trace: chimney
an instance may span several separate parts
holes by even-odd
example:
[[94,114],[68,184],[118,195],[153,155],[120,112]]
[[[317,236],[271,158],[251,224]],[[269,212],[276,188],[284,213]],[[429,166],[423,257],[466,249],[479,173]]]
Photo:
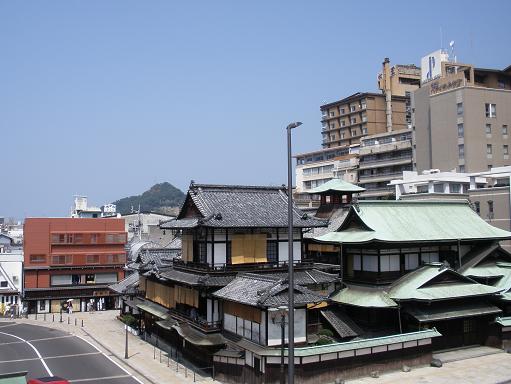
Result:
[[383,85],[382,90],[385,96],[386,108],[386,128],[387,132],[392,132],[392,93],[391,89],[390,66],[390,62],[389,58],[385,58],[383,63],[382,84]]

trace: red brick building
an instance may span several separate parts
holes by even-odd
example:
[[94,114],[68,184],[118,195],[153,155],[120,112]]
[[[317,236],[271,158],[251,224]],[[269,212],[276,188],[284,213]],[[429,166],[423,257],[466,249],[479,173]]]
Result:
[[107,286],[124,278],[124,267],[126,259],[125,245],[126,241],[125,223],[123,219],[107,218],[26,218],[24,226],[24,297],[30,313],[59,312],[63,302],[72,299],[73,311],[85,311],[89,302],[96,310],[115,308],[115,298]]

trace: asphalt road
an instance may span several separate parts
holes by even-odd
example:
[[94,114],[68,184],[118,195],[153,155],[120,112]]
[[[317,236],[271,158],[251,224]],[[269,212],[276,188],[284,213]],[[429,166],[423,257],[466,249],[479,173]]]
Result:
[[0,373],[28,371],[27,379],[49,376],[59,376],[67,379],[72,383],[125,384],[140,384],[140,382],[88,342],[78,337],[59,330],[26,324],[21,324],[14,322],[0,322]]

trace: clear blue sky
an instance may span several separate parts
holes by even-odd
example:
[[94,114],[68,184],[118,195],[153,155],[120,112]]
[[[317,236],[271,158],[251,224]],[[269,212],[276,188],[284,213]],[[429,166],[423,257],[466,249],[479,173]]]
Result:
[[506,0],[473,3],[464,1],[364,1],[131,1],[5,1],[0,1],[0,127],[3,170],[0,191],[0,216],[56,216],[68,214],[74,194],[85,194],[97,205],[142,192],[157,182],[168,181],[185,191],[191,179],[205,183],[276,184],[286,183],[285,125],[298,119],[305,124],[294,132],[294,151],[303,152],[319,148],[321,140],[319,106],[359,91],[376,91],[376,74],[384,57],[390,57],[392,63],[419,63],[421,56],[440,48],[440,27],[443,31],[445,47],[451,39],[456,41],[458,60],[481,67],[504,68],[511,63],[511,2]]

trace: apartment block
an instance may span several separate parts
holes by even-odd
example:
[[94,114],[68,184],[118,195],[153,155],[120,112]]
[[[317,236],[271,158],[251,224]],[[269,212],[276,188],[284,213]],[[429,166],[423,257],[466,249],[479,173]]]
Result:
[[476,68],[472,65],[449,61],[446,54],[434,53],[429,56],[429,68],[423,68],[427,75],[423,75],[423,83],[420,89],[414,91],[412,99],[414,139],[414,160],[416,168],[419,172],[429,169],[438,169],[442,171],[481,172],[496,167],[511,165],[509,150],[511,143],[509,132],[511,125],[511,65],[503,70]]
[[382,198],[394,195],[394,187],[390,186],[389,182],[393,179],[402,175],[404,171],[411,171],[413,166],[412,147],[412,133],[410,129],[403,129],[403,130],[388,132],[380,134],[368,136],[362,139],[359,154],[359,185],[367,190],[361,194],[360,198]]
[[64,303],[71,301],[74,311],[84,311],[91,308],[97,310],[112,309],[116,307],[116,296],[108,289],[108,285],[123,279],[126,256],[125,248],[126,240],[125,224],[123,219],[108,218],[26,218],[24,226],[24,298],[28,305],[28,312],[36,313],[59,312]]

